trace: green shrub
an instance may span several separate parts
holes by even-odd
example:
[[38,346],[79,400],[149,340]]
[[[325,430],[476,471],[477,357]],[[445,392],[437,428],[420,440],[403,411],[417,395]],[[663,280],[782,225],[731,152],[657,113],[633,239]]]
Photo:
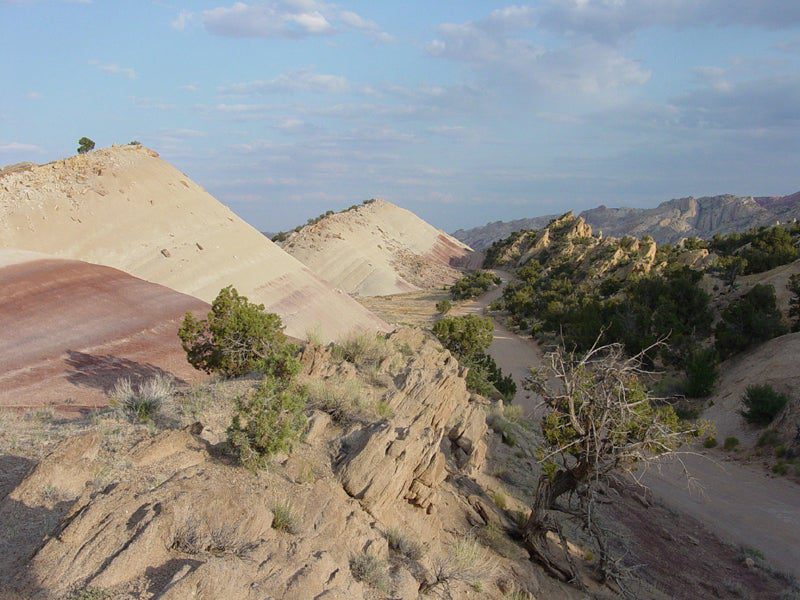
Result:
[[492,341],[494,328],[490,319],[471,314],[463,316],[443,318],[436,323],[432,330],[435,336],[439,339],[443,346],[455,354],[458,358],[463,358],[480,355],[488,348]]
[[775,391],[770,385],[764,385],[752,385],[747,387],[743,402],[745,407],[741,412],[742,416],[750,423],[761,425],[769,425],[775,417],[784,407],[788,401],[788,397]]
[[163,404],[172,398],[175,390],[173,381],[169,376],[159,374],[135,385],[127,378],[121,379],[116,382],[111,394],[111,405],[117,408],[131,420],[143,423],[152,421],[159,412]]
[[227,431],[229,444],[243,466],[253,470],[265,467],[268,463],[270,457],[276,453],[290,451],[296,442],[301,439],[306,423],[305,411],[307,397],[305,389],[289,382],[271,377],[266,377],[255,391],[236,400],[235,413],[232,422]]
[[491,495],[492,500],[499,510],[505,510],[508,505],[507,496],[501,491],[493,491]]
[[197,369],[210,373],[218,373],[226,377],[234,377],[256,372],[280,378],[290,378],[299,371],[299,364],[295,357],[298,348],[287,342],[280,316],[266,311],[263,305],[250,303],[246,297],[239,295],[235,288],[229,286],[222,289],[214,301],[206,319],[200,321],[190,313],[186,314],[178,333],[189,362]]
[[781,313],[777,308],[774,286],[759,284],[751,289],[748,293],[722,311],[721,320],[715,329],[716,347],[722,357],[726,358],[787,332],[787,328],[783,325]]
[[739,443],[738,437],[730,436],[725,438],[724,442],[723,447],[726,451],[731,451],[738,447],[740,442]]
[[708,449],[716,447],[718,444],[716,437],[712,436],[708,436],[704,441],[703,446]]
[[452,308],[452,301],[444,299],[436,303],[435,307],[438,313],[444,315],[448,313]]
[[780,442],[780,436],[775,430],[769,429],[762,433],[759,437],[757,442],[757,446],[761,447],[769,445],[774,445]]
[[480,270],[468,274],[459,279],[450,289],[450,295],[453,300],[464,300],[474,298],[487,291],[492,287],[501,283],[500,278],[490,272]]
[[792,331],[796,332],[800,331],[800,273],[790,276],[787,288],[791,295],[789,302],[789,316],[792,322]]
[[772,472],[778,475],[784,476],[788,474],[789,470],[789,466],[786,462],[782,461],[778,461],[772,468]]
[[718,375],[717,368],[718,359],[716,350],[712,348],[694,350],[688,357],[685,364],[686,384],[685,388],[687,397],[698,398],[709,396],[712,391]]
[[78,142],[78,146],[77,150],[78,154],[85,154],[89,152],[95,148],[95,142],[87,137],[81,137]]

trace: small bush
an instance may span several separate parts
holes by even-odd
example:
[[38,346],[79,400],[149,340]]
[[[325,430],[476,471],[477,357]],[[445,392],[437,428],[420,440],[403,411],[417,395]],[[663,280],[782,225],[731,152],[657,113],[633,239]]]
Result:
[[522,407],[518,405],[505,405],[503,412],[503,417],[508,421],[512,423],[519,424],[524,418],[524,411]]
[[205,320],[199,320],[190,313],[186,314],[178,333],[190,364],[197,369],[210,373],[218,373],[225,377],[234,377],[256,372],[280,378],[292,378],[299,370],[299,363],[295,357],[298,348],[288,342],[284,333],[282,321],[277,314],[267,312],[262,304],[251,304],[246,297],[239,295],[235,288],[228,286],[219,292]]
[[436,303],[435,307],[438,313],[444,315],[448,313],[452,308],[452,301],[445,299]]
[[432,330],[443,346],[460,358],[482,355],[492,342],[494,327],[490,319],[471,314],[457,317],[447,317],[442,319],[435,324]]
[[397,529],[390,529],[386,535],[389,547],[393,551],[413,561],[419,561],[424,555],[424,548],[418,543],[410,539]]
[[279,452],[289,452],[301,437],[306,424],[305,410],[307,398],[305,389],[288,382],[280,381],[272,377],[266,377],[256,390],[248,395],[237,399],[234,417],[228,431],[228,442],[243,466],[251,469],[264,468],[271,456]]
[[741,412],[742,416],[750,423],[761,425],[769,425],[772,421],[788,402],[788,397],[775,391],[769,384],[748,386],[743,401],[745,407]]
[[163,404],[172,398],[175,390],[173,380],[166,375],[158,374],[140,383],[135,385],[127,378],[121,379],[116,382],[111,394],[111,403],[130,419],[137,422],[143,423],[152,421],[160,411]]
[[107,600],[111,598],[111,593],[100,588],[88,587],[73,592],[67,596],[67,600]]
[[500,278],[490,272],[479,270],[464,276],[453,285],[450,290],[450,295],[453,300],[465,300],[474,298],[487,291],[492,287],[499,284],[501,282]]
[[439,588],[449,595],[452,583],[459,582],[471,586],[481,585],[482,581],[492,577],[496,565],[485,548],[471,534],[460,538],[452,545],[450,553],[446,557],[435,560],[433,566],[433,582],[427,586],[423,591]]
[[692,398],[700,398],[708,396],[711,394],[718,375],[717,370],[717,365],[718,361],[717,352],[712,348],[696,350],[689,355],[686,361],[685,367],[686,381],[686,395]]
[[716,447],[718,444],[716,437],[710,436],[704,440],[703,445],[704,447],[708,449]]
[[782,335],[788,331],[782,321],[782,316],[777,307],[774,287],[770,285],[757,284],[748,293],[722,311],[721,315],[722,319],[717,325],[715,331],[716,340],[715,345],[722,358],[726,358],[777,336]]
[[298,533],[299,529],[298,523],[293,510],[291,503],[287,501],[275,503],[271,508],[273,515],[272,528],[276,530],[292,534]]
[[735,449],[739,446],[739,442],[738,437],[730,436],[725,438],[723,446],[724,450],[731,451]]
[[769,445],[769,446],[774,445],[780,442],[780,436],[775,430],[769,429],[762,433],[759,437],[757,442],[757,446],[761,447]]
[[505,510],[507,508],[508,504],[507,498],[505,494],[501,491],[493,491],[491,495],[492,500],[497,507],[501,510]]
[[87,137],[83,137],[78,140],[77,154],[85,154],[89,152],[95,148],[95,142]]
[[365,552],[351,556],[349,563],[350,569],[353,576],[356,580],[364,583],[371,587],[384,592],[388,590],[389,584],[389,578],[386,564],[381,560],[374,556]]
[[772,472],[778,475],[784,476],[788,474],[789,470],[789,464],[783,461],[778,461],[772,468]]

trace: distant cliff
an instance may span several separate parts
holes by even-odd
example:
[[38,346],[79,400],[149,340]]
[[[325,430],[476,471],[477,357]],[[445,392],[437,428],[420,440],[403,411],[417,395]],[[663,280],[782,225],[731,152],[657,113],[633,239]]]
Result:
[[[599,207],[585,211],[579,215],[598,232],[617,237],[628,235],[639,237],[650,235],[659,243],[674,243],[685,237],[697,236],[703,238],[711,237],[715,234],[746,230],[752,227],[788,221],[800,218],[800,192],[785,197],[759,197],[726,195],[698,198],[689,197],[667,201],[652,209]],[[454,236],[474,249],[479,250],[485,249],[493,242],[522,229],[539,229],[547,225],[554,215],[505,222],[497,221],[481,227],[453,232]]]

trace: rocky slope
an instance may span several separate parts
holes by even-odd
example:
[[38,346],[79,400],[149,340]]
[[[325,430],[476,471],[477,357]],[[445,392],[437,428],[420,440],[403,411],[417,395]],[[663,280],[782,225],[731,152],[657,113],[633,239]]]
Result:
[[[233,464],[219,446],[229,414],[203,416],[204,423],[150,433],[142,427],[121,437],[119,425],[111,436],[100,427],[68,438],[17,483],[0,491],[0,577],[8,598],[43,599],[70,597],[145,598],[413,599],[426,589],[431,597],[502,599],[512,591],[529,591],[536,597],[579,598],[581,593],[546,577],[503,532],[512,523],[479,483],[486,454],[486,401],[467,392],[461,367],[429,334],[403,329],[388,338],[390,351],[368,378],[361,366],[332,358],[330,348],[308,347],[303,357],[304,379],[324,384],[342,376],[363,382],[365,393],[379,394],[392,414],[376,421],[332,419],[328,413],[313,411],[304,442],[289,456],[277,457],[273,468],[255,474]],[[475,541],[475,531],[490,531],[506,550]],[[225,403],[217,394],[215,411]]]
[[[709,238],[718,233],[723,234],[800,218],[800,192],[784,197],[754,197],[727,195],[697,198],[691,197],[667,201],[652,209],[599,207],[585,211],[580,214],[589,224],[604,235],[617,236],[631,235],[639,237],[650,235],[659,243],[674,243],[685,237]],[[553,217],[537,217],[506,222],[495,222],[469,230],[458,230],[452,235],[477,250],[483,250],[497,240],[502,239],[515,231],[541,228]]]
[[409,211],[382,200],[373,200],[348,210],[330,215],[291,234],[281,245],[284,249],[334,286],[354,295],[367,296],[387,295],[439,287],[453,282],[459,275],[453,267],[463,261],[471,251],[467,246],[427,223]]
[[10,169],[0,177],[0,247],[23,249],[110,266],[210,302],[222,288],[233,283],[241,293],[282,316],[288,333],[302,338],[310,328],[329,339],[355,328],[386,330],[387,325],[342,292],[333,288],[250,226],[151,150],[138,146],[123,146],[100,150],[44,165]]
[[187,362],[177,336],[180,320],[187,311],[204,314],[208,309],[207,304],[195,298],[131,276],[112,268],[25,252],[0,249],[0,360],[0,407],[23,408],[49,406],[72,412],[106,404],[108,391],[119,377],[136,379],[161,373],[183,380],[196,380],[200,375]]

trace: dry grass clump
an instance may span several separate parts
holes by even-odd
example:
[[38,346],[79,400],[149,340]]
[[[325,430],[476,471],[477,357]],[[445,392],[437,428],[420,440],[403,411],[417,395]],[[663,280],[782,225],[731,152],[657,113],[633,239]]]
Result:
[[134,385],[129,378],[118,379],[110,395],[112,405],[133,421],[143,423],[153,421],[160,411],[164,403],[171,399],[175,391],[173,379],[163,374],[158,374]]
[[233,526],[227,526],[215,527],[208,531],[204,530],[199,521],[191,516],[175,533],[171,548],[183,553],[193,555],[201,555],[206,554],[218,557],[228,555],[244,558],[253,548],[253,544],[243,542],[239,537],[237,529]]
[[484,580],[492,576],[496,568],[496,564],[488,552],[473,535],[469,534],[457,540],[447,555],[436,559],[433,564],[433,581],[427,585],[423,591],[439,591],[448,598],[452,598],[452,586],[456,583],[461,583],[476,589],[482,587]]
[[349,563],[350,569],[353,576],[356,580],[364,583],[380,591],[385,592],[389,590],[389,576],[386,563],[373,555],[365,552],[351,556]]
[[377,365],[387,358],[392,352],[391,344],[384,335],[368,332],[351,332],[339,340],[333,345],[332,354],[335,359],[348,361],[358,366]]
[[299,533],[299,525],[293,509],[292,504],[288,501],[282,501],[274,504],[271,508],[273,515],[272,528],[276,530],[292,534]]
[[304,384],[309,396],[309,404],[313,407],[329,414],[337,421],[343,422],[354,421],[373,421],[391,416],[391,409],[385,401],[375,399],[373,395],[360,380],[352,377],[335,376],[325,379],[308,379]]
[[413,561],[418,561],[424,556],[425,550],[422,545],[406,536],[398,529],[389,529],[386,534],[387,541],[391,550]]

